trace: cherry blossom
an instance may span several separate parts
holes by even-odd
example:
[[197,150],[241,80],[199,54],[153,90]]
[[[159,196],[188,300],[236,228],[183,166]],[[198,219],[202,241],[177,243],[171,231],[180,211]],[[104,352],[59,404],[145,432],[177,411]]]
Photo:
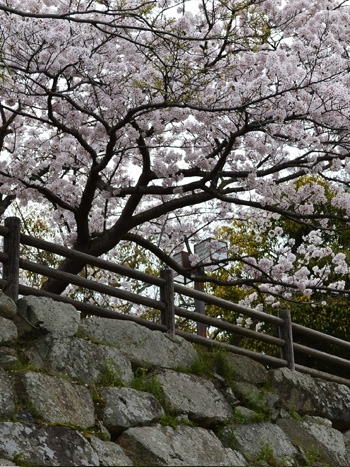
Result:
[[[144,4],[130,0],[118,4],[114,1],[62,0],[58,2],[30,0],[0,2],[0,28],[3,66],[0,84],[0,146],[2,161],[0,172],[0,195],[9,202],[15,197],[22,206],[34,201],[41,206],[49,224],[60,226],[66,245],[93,255],[114,254],[123,242],[136,242],[183,275],[193,274],[172,261],[172,255],[188,244],[216,235],[219,227],[236,219],[250,224],[259,245],[267,232],[275,250],[256,259],[235,246],[231,262],[241,264],[242,277],[232,277],[231,284],[248,284],[252,278],[272,297],[288,296],[294,289],[312,295],[319,286],[343,290],[341,274],[348,272],[348,258],[327,242],[325,232],[346,227],[350,213],[349,178],[349,38],[350,10],[348,3],[337,0],[235,1],[204,0],[195,8],[192,2],[162,1]],[[305,226],[305,233],[296,239],[289,237],[281,222],[285,218]],[[84,265],[78,262],[65,261],[60,268],[77,274]],[[51,280],[43,287],[53,292],[62,293],[66,284]],[[310,177],[307,183],[298,183],[305,175]],[[199,259],[191,254],[192,267]],[[329,269],[321,263],[329,260]]]

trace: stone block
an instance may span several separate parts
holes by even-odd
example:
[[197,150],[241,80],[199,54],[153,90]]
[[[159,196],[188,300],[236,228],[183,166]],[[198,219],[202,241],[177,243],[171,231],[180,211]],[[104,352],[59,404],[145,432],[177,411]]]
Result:
[[16,464],[6,459],[0,458],[0,466],[2,466],[7,467],[16,466]]
[[115,346],[134,364],[138,366],[143,366],[167,368],[190,367],[195,361],[197,354],[193,346],[189,342],[178,336],[171,338],[167,335],[159,331],[152,331],[131,321],[94,317],[83,319],[80,325],[80,332],[87,337],[95,341],[99,341],[111,345]]
[[242,455],[228,448],[224,448],[212,431],[197,427],[192,427],[181,425],[176,429],[166,426],[157,425],[150,427],[139,427],[131,428],[126,431],[118,438],[117,442],[123,449],[133,462],[136,465],[169,466],[243,466],[247,465]]
[[212,382],[202,377],[185,373],[181,373],[170,370],[162,370],[157,373],[157,378],[164,393],[165,400],[169,410],[178,415],[181,414],[187,415],[189,419],[200,423],[204,426],[211,426],[222,422],[226,422],[233,418],[233,410],[220,391],[216,388]]
[[142,426],[154,423],[159,420],[164,413],[163,409],[155,397],[147,392],[143,392],[130,388],[103,388],[98,392],[104,401],[101,417],[104,426],[113,434],[119,434],[128,428],[136,426]]
[[18,459],[18,465],[49,466],[99,466],[99,461],[97,453],[93,450],[89,443],[81,434],[74,430],[64,427],[57,426],[53,427],[47,426],[26,425],[16,422],[5,422],[0,424],[0,457],[7,459]]
[[57,423],[73,425],[83,429],[93,426],[95,422],[94,405],[89,390],[84,386],[73,384],[61,378],[34,372],[20,372],[15,375],[17,397],[27,409],[35,418],[39,418],[43,421],[49,423]]
[[99,465],[101,466],[133,466],[132,462],[124,452],[121,447],[117,444],[113,442],[107,441],[103,441],[95,436],[91,436],[90,441],[91,446],[97,454],[99,458]]
[[278,465],[291,466],[295,465],[295,459],[298,453],[296,449],[282,429],[277,425],[268,422],[256,423],[237,425],[226,428],[234,431],[230,435],[233,448],[244,454],[249,464],[260,465],[264,465],[264,461],[272,463],[268,465]]
[[28,296],[19,300],[17,308],[18,313],[15,318],[16,325],[20,336],[26,339],[35,339],[42,335],[50,333],[55,336],[72,336],[77,332],[80,320],[80,314],[72,305],[55,301],[49,298],[32,296]]
[[277,425],[286,433],[292,444],[299,447],[303,452],[307,454],[317,455],[318,459],[331,465],[340,465],[344,466],[349,465],[346,450],[343,434],[330,426],[320,422],[308,420],[298,420],[291,418],[289,419],[281,419],[277,421]]
[[8,374],[4,369],[0,368],[0,413],[1,419],[10,419],[14,415],[15,411],[15,395],[12,383]]
[[234,376],[238,381],[242,381],[256,385],[260,385],[266,383],[267,379],[267,371],[263,365],[255,361],[248,357],[242,355],[234,354],[230,352],[227,352],[227,357],[230,364],[231,364]]
[[256,407],[265,405],[264,402],[265,398],[263,394],[259,388],[252,384],[247,382],[236,382],[232,384],[232,389],[235,395],[241,402],[247,404],[245,405]]
[[4,318],[11,319],[13,319],[17,313],[17,307],[14,301],[8,296],[1,291],[0,292],[0,316]]
[[0,316],[0,346],[5,345],[12,345],[16,343],[18,335],[16,326],[12,320]]
[[309,375],[287,369],[287,367],[275,370],[268,371],[268,379],[275,392],[279,397],[278,403],[279,407],[288,411],[296,411],[300,416],[308,415],[317,416],[331,420],[334,428],[344,431],[350,428],[350,389],[345,385],[314,378]]
[[30,362],[35,364],[38,368],[63,374],[71,378],[72,380],[87,384],[100,384],[103,377],[109,374],[110,378],[119,379],[121,383],[130,384],[133,378],[133,374],[130,361],[124,355],[121,351],[112,346],[95,344],[87,340],[73,337],[63,337],[55,338],[50,335],[36,341],[26,352],[26,356],[29,358]]

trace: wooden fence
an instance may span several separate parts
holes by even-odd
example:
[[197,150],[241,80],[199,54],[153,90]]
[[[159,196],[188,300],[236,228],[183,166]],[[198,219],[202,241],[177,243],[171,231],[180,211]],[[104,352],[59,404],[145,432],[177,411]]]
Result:
[[[133,321],[150,329],[178,335],[192,342],[209,347],[216,347],[249,357],[271,368],[286,367],[318,377],[350,386],[350,360],[318,349],[311,345],[304,345],[293,340],[293,335],[301,335],[320,344],[335,346],[343,352],[350,352],[350,343],[292,322],[289,311],[282,310],[275,316],[254,310],[174,282],[173,272],[168,269],[161,271],[159,278],[115,263],[98,258],[20,233],[20,219],[13,217],[5,219],[5,225],[0,227],[0,236],[4,237],[3,250],[0,254],[0,260],[3,264],[3,276],[0,283],[4,292],[17,302],[18,296],[32,295],[49,297],[59,301],[72,304],[75,308],[86,314],[109,318]],[[67,258],[76,259],[94,267],[142,282],[160,289],[160,300],[155,299],[68,273],[20,257],[21,245],[32,247]],[[19,280],[21,269],[50,278],[57,279],[82,288],[159,311],[159,322],[148,321],[139,317],[122,313],[21,284]],[[233,324],[222,319],[213,318],[176,305],[175,296],[176,294],[243,315],[264,322],[276,329],[276,335],[270,335]],[[257,352],[177,329],[176,324],[179,317],[234,335],[255,340],[279,349],[278,356]],[[341,368],[341,375],[322,371],[295,362],[295,353],[304,355],[318,361],[322,361]]]

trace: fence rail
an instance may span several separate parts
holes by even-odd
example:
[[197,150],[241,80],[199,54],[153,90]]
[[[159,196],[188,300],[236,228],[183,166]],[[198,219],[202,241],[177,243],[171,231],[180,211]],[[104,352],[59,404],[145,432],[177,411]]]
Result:
[[[5,225],[0,227],[0,236],[4,237],[4,248],[0,255],[0,261],[3,265],[3,276],[0,283],[5,293],[16,301],[19,295],[28,295],[45,296],[63,302],[72,304],[77,309],[86,314],[109,318],[133,321],[150,329],[165,332],[171,335],[178,335],[192,342],[209,347],[219,347],[235,353],[247,356],[272,368],[285,367],[350,386],[350,360],[294,341],[293,333],[327,344],[334,345],[343,350],[350,351],[350,343],[348,342],[292,322],[290,314],[287,310],[282,310],[275,316],[260,312],[176,283],[175,284],[172,270],[161,271],[159,278],[104,259],[98,258],[20,233],[20,222],[18,218],[11,217],[5,220]],[[160,291],[159,300],[107,285],[34,262],[20,256],[21,245],[32,247],[67,258],[76,259],[92,266],[157,287]],[[137,316],[122,313],[102,307],[20,284],[19,279],[21,269],[50,278],[54,278],[85,289],[160,311],[159,322],[148,321]],[[174,298],[176,294],[262,321],[275,327],[277,331],[276,336],[244,328],[224,320],[206,316],[176,305]],[[280,357],[251,350],[180,330],[176,328],[177,316],[211,328],[258,341],[278,348]],[[341,375],[325,372],[295,362],[295,353],[340,366],[342,370]]]

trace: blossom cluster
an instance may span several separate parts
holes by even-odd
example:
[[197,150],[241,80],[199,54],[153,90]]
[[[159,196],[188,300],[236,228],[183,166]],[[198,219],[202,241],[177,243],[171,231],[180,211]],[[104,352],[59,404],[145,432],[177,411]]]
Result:
[[[185,240],[197,241],[215,234],[219,225],[238,219],[249,223],[256,232],[256,243],[266,234],[275,251],[261,253],[261,257],[235,252],[243,278],[257,280],[260,288],[271,297],[287,296],[295,289],[310,297],[316,288],[331,287],[339,291],[343,286],[343,275],[348,273],[348,259],[323,233],[347,227],[350,211],[348,148],[350,143],[349,52],[350,6],[338,0],[228,1],[207,0],[198,8],[190,8],[191,2],[178,3],[167,0],[146,4],[126,0],[120,3],[83,0],[9,0],[0,6],[0,26],[3,78],[0,82],[1,153],[0,190],[1,194],[14,194],[22,206],[34,201],[47,208],[49,223],[59,223],[73,247],[97,255],[113,250],[131,231],[169,255],[181,248]],[[305,226],[305,232],[297,236],[288,235],[277,219],[287,219]],[[192,266],[199,259],[192,255]]]

